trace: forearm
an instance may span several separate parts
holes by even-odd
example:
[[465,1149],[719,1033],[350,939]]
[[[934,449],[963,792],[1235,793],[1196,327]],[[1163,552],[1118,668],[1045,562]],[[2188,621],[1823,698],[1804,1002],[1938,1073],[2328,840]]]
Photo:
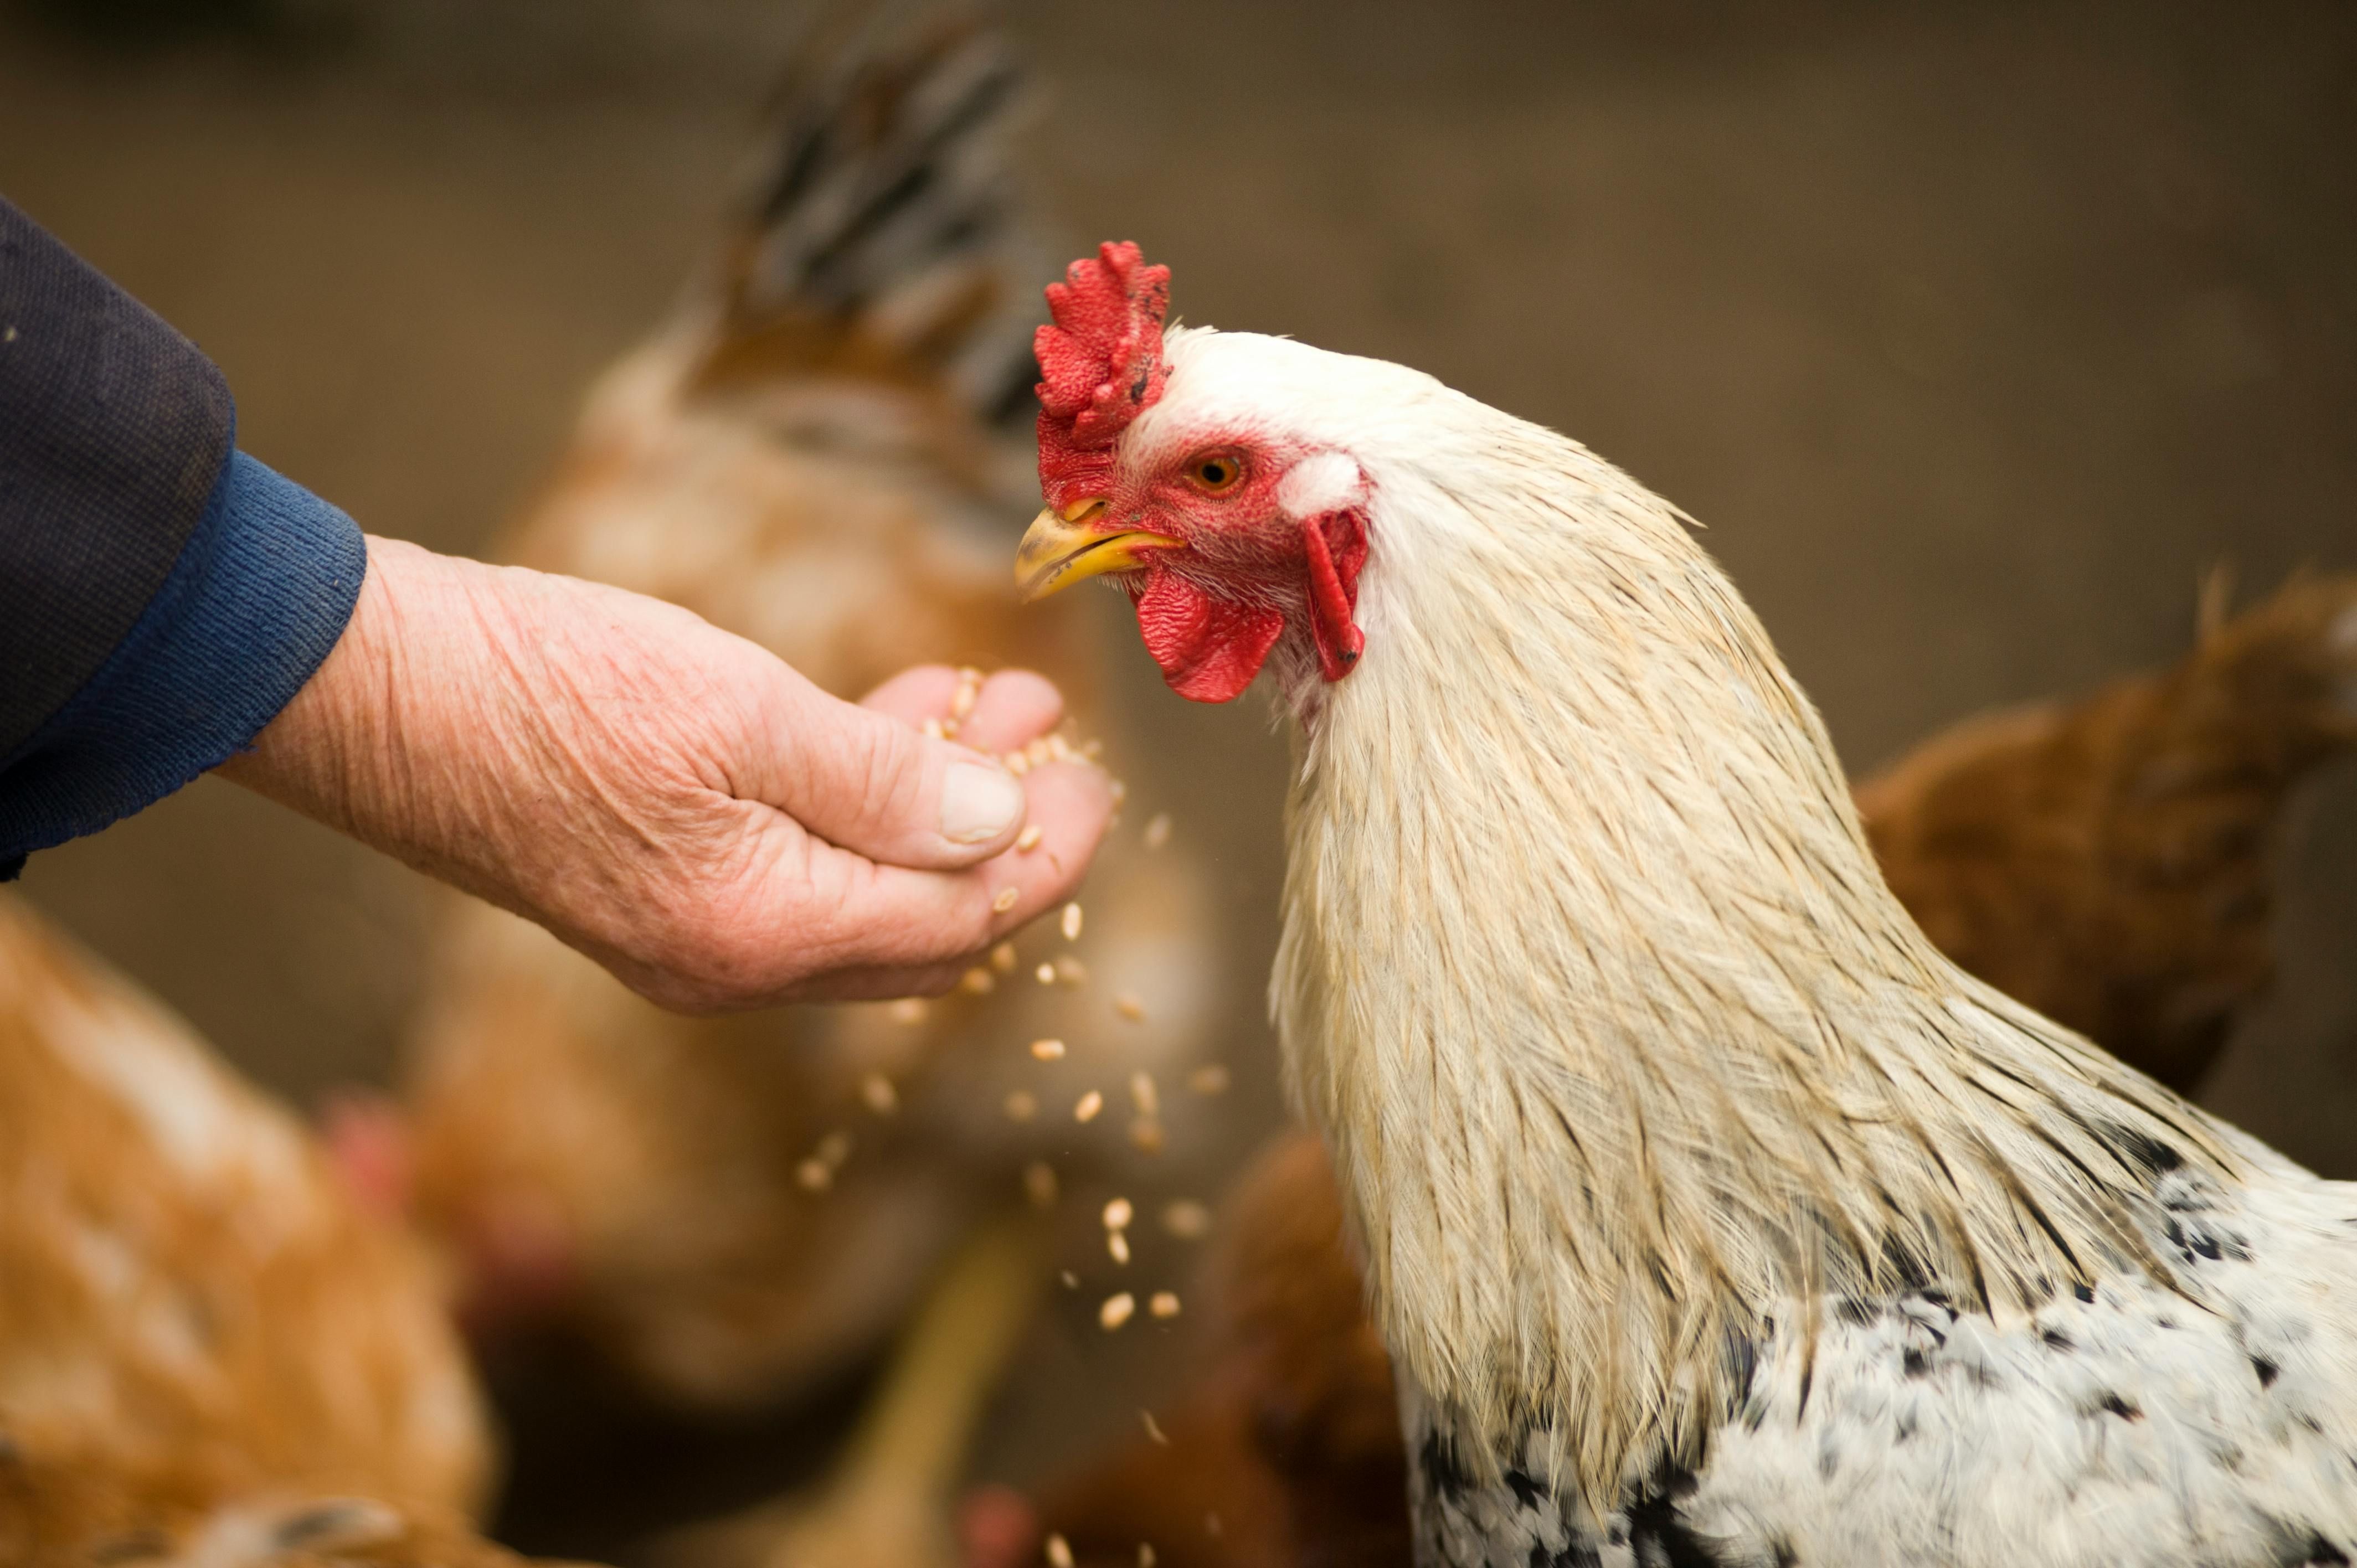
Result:
[[198,349],[5,202],[0,202],[0,880],[14,875],[27,853],[62,843],[145,808],[242,747],[310,676],[341,631],[362,571],[361,537],[348,517],[232,448],[233,412],[219,374]]

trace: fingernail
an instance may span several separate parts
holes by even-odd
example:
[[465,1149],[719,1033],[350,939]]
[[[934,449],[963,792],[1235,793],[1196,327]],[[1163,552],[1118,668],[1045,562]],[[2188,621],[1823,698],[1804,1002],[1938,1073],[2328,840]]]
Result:
[[976,843],[995,838],[1011,827],[1025,810],[1025,793],[1020,784],[1007,772],[994,766],[958,761],[948,768],[942,792],[942,834],[952,843]]

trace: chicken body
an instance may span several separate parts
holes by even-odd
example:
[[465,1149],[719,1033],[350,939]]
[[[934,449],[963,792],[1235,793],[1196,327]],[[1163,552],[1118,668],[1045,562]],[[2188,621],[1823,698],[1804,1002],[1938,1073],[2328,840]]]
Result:
[[[2170,666],[2115,682],[2088,696],[1973,718],[1934,736],[1859,787],[1856,794],[1878,862],[1909,910],[1950,956],[2022,1003],[2084,1033],[2131,1065],[2187,1090],[2232,1027],[2268,992],[2267,881],[2286,805],[2300,781],[2357,742],[2357,576],[2303,578],[2232,619],[2206,615],[2196,648]],[[1125,1560],[1136,1541],[1152,1541],[1167,1568],[1222,1563],[1407,1564],[1406,1471],[1390,1364],[1363,1306],[1359,1272],[1343,1247],[1340,1197],[1322,1144],[1309,1133],[1287,1133],[1239,1178],[1199,1294],[1215,1308],[1202,1364],[1184,1405],[1162,1414],[1169,1444],[1142,1444],[1064,1482],[1045,1498],[1042,1527],[1068,1538],[1081,1562]]]
[[236,1080],[178,1021],[10,899],[0,899],[0,1562],[33,1568],[96,1563],[190,1563],[222,1568],[326,1562],[504,1563],[514,1560],[475,1536],[469,1522],[488,1487],[491,1446],[477,1391],[441,1307],[441,1284],[412,1242],[361,1215],[294,1118]]
[[[1234,696],[1265,660],[1297,724],[1275,1006],[1290,1089],[1331,1152],[1400,1391],[1418,1562],[1449,1568],[1523,1568],[1528,1563],[2342,1562],[2357,1547],[2357,1190],[2314,1178],[1943,957],[1892,895],[1875,865],[1824,727],[1683,517],[1580,447],[1394,366],[1200,328],[1144,348],[1159,292],[1108,249],[1102,281],[1080,264],[1058,314],[1066,337],[1111,344],[1100,391],[1074,370],[1048,408],[1095,410],[1063,448],[1043,421],[1043,479],[1050,496],[1025,551],[1030,584],[1113,571],[1135,601],[1148,648],[1182,693]],[[1126,290],[1134,312],[1120,334],[1063,308],[1085,289]]]

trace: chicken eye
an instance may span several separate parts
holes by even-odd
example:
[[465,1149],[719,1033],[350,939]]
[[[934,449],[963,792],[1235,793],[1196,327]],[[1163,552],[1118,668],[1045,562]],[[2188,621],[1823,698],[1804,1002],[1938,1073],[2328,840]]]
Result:
[[1216,453],[1196,457],[1189,466],[1189,478],[1199,489],[1211,493],[1218,493],[1232,488],[1242,477],[1242,461],[1232,454]]

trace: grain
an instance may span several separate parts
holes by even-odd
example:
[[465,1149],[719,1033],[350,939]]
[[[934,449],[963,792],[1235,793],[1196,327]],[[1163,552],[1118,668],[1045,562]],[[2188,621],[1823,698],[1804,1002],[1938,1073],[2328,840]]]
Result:
[[1145,1016],[1145,1009],[1142,1000],[1133,993],[1125,992],[1115,995],[1114,1004],[1115,1012],[1125,1019],[1133,1022],[1141,1022]]
[[968,667],[958,670],[959,684],[952,697],[951,714],[952,719],[962,722],[971,714],[985,678],[982,671],[977,669]]
[[1135,1310],[1135,1299],[1130,1293],[1123,1292],[1107,1298],[1101,1305],[1099,1316],[1102,1327],[1109,1332],[1116,1330],[1131,1319]]
[[1000,942],[990,953],[991,967],[1001,973],[1011,973],[1017,966],[1017,959],[1013,942]]
[[995,977],[986,968],[976,966],[966,971],[961,977],[958,989],[963,993],[969,994],[987,994],[995,989],[996,982]]
[[888,1008],[888,1015],[894,1023],[905,1026],[920,1025],[924,1021],[927,1012],[926,1002],[918,998],[904,998],[892,1002]]
[[1028,772],[1029,764],[1023,753],[1018,751],[1006,754],[999,759],[1009,772],[1019,778]]
[[1151,1316],[1158,1319],[1173,1318],[1180,1313],[1180,1302],[1177,1294],[1169,1291],[1162,1291],[1154,1294],[1149,1302],[1148,1310]]
[[870,1111],[878,1115],[891,1115],[899,1108],[897,1091],[889,1079],[879,1073],[870,1073],[863,1079],[861,1086],[862,1098]]
[[1018,1122],[1028,1122],[1037,1115],[1038,1101],[1035,1096],[1028,1090],[1017,1090],[1007,1093],[1003,1103],[1004,1113],[1009,1120]]
[[1131,1223],[1134,1217],[1134,1207],[1127,1198],[1115,1197],[1106,1204],[1102,1214],[1103,1224],[1109,1230],[1125,1230]]
[[1087,967],[1079,960],[1069,954],[1062,954],[1054,961],[1055,978],[1069,988],[1078,989],[1085,985],[1088,978]]
[[1038,967],[1035,972],[1036,978],[1040,984],[1045,985],[1052,984],[1056,978],[1056,969],[1052,963],[1043,961]]
[[831,1167],[839,1168],[847,1159],[853,1148],[853,1139],[848,1132],[838,1130],[823,1135],[814,1150],[814,1155]]
[[1159,850],[1168,843],[1172,832],[1172,820],[1168,812],[1160,812],[1150,818],[1145,827],[1143,834],[1144,846],[1150,851]]
[[1011,886],[1000,890],[993,901],[992,908],[995,912],[1004,913],[1012,909],[1019,898],[1018,890]]
[[1059,1187],[1057,1178],[1051,1166],[1044,1162],[1034,1162],[1026,1167],[1023,1178],[1027,1197],[1035,1207],[1044,1208],[1051,1207],[1057,1200]]
[[1028,853],[1038,845],[1044,835],[1042,827],[1037,823],[1030,823],[1026,826],[1018,835],[1014,846],[1017,852]]
[[942,722],[939,717],[929,715],[922,721],[921,727],[922,732],[928,738],[938,739],[946,738],[946,732]]
[[1049,1533],[1046,1539],[1044,1548],[1046,1560],[1051,1568],[1074,1568],[1074,1559],[1071,1549],[1064,1537],[1058,1533]]
[[1158,1116],[1158,1092],[1151,1074],[1142,1069],[1133,1072],[1129,1085],[1134,1108],[1140,1119],[1152,1120]]
[[1149,1440],[1159,1445],[1170,1446],[1170,1439],[1159,1426],[1151,1411],[1141,1409],[1139,1412],[1146,1434]]
[[1061,933],[1067,941],[1075,941],[1080,938],[1082,929],[1083,917],[1082,907],[1076,902],[1069,902],[1062,909],[1060,919]]
[[1158,1155],[1165,1146],[1166,1135],[1164,1128],[1158,1121],[1147,1118],[1138,1118],[1132,1122],[1128,1133],[1130,1143],[1141,1152],[1149,1155]]
[[1044,1062],[1062,1059],[1067,1055],[1067,1047],[1060,1038],[1042,1038],[1033,1041],[1030,1047],[1030,1054],[1037,1059]]
[[1195,1093],[1204,1096],[1216,1096],[1225,1093],[1232,1085],[1231,1070],[1223,1065],[1215,1063],[1199,1067],[1190,1073],[1188,1081],[1189,1089]]
[[1067,1290],[1078,1290],[1080,1283],[1080,1280],[1076,1273],[1070,1270],[1063,1270],[1059,1273],[1059,1282]]
[[1138,1568],[1157,1568],[1157,1558],[1152,1544],[1141,1542],[1138,1548]]
[[1168,1204],[1163,1212],[1163,1227],[1168,1234],[1183,1240],[1198,1240],[1209,1232],[1211,1221],[1211,1210],[1204,1204],[1191,1199],[1178,1199]]
[[1082,1094],[1076,1102],[1073,1112],[1075,1121],[1084,1123],[1092,1120],[1103,1109],[1103,1098],[1100,1090],[1091,1090]]
[[804,1158],[796,1167],[797,1181],[804,1189],[814,1192],[824,1191],[832,1185],[834,1171],[825,1163],[814,1158]]
[[1116,1264],[1125,1266],[1131,1262],[1131,1249],[1125,1231],[1114,1230],[1108,1233],[1107,1240],[1108,1253]]

